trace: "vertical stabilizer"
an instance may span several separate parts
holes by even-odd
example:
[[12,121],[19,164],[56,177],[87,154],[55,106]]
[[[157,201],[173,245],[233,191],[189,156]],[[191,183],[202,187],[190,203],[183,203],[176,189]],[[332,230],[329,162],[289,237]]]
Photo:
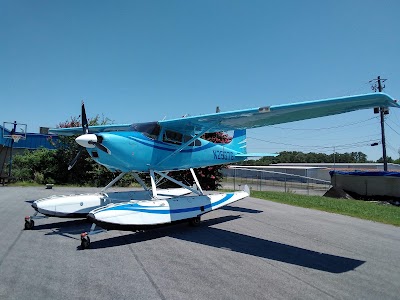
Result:
[[233,150],[246,154],[247,152],[246,129],[242,130],[235,130],[231,142],[226,146]]

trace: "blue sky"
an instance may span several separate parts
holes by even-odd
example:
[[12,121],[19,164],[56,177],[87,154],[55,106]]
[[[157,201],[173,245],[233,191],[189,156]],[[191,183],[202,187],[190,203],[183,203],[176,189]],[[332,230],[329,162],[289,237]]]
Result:
[[[148,121],[214,112],[217,105],[224,111],[372,92],[368,81],[379,76],[387,79],[385,93],[400,99],[400,44],[398,15],[400,2],[396,1],[246,1],[233,0],[173,1],[37,1],[0,0],[0,98],[1,104],[0,121],[15,121],[27,124],[29,132],[38,132],[40,126],[53,127],[59,123],[79,114],[81,100],[85,101],[88,116],[103,114],[117,123],[128,123]],[[292,123],[248,131],[249,152],[303,151],[328,153],[360,151],[368,154],[368,159],[375,160],[382,156],[381,146],[371,147],[371,143],[380,140],[380,126],[378,117],[370,109],[342,115]],[[400,111],[393,109],[386,119],[386,136],[389,156],[396,159],[400,145]]]

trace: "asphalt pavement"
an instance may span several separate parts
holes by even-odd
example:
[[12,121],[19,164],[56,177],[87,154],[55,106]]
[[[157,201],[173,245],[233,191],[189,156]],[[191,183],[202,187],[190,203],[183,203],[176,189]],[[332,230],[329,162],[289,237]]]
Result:
[[249,197],[224,208],[203,216],[201,226],[195,228],[182,224],[141,232],[110,231],[93,236],[90,249],[80,250],[80,233],[89,230],[91,224],[82,219],[65,219],[53,218],[37,220],[33,230],[24,230],[24,216],[34,213],[29,203],[44,196],[100,191],[95,188],[75,188],[55,187],[49,190],[42,187],[0,187],[0,299],[228,299],[400,299],[400,228],[344,216],[285,205]]

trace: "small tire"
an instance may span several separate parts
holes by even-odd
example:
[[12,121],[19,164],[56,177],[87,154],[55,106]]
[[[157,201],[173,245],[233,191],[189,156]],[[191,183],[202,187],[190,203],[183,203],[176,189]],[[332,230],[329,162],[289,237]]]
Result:
[[189,220],[189,225],[193,227],[197,227],[200,226],[201,222],[201,220],[200,216],[196,216],[198,217],[195,217]]
[[89,236],[84,236],[86,237],[81,237],[81,248],[82,250],[87,249],[90,247],[90,240]]
[[30,219],[31,220],[25,220],[25,227],[24,225],[25,230],[31,230],[34,226],[34,221]]

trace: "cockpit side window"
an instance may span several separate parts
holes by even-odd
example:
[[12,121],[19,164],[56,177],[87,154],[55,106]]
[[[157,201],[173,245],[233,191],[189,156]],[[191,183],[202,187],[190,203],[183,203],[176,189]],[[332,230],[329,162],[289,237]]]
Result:
[[[178,145],[184,144],[185,143],[192,139],[194,137],[187,135],[183,135],[182,133],[166,129],[166,130],[163,131],[162,136],[162,141],[168,143]],[[191,142],[188,146],[192,147],[195,146],[201,146],[201,141],[197,139],[196,140]]]
[[142,123],[132,124],[131,127],[132,130],[135,131],[143,133],[144,135],[152,139],[156,140],[158,137],[160,133],[160,125],[156,122],[150,122],[146,123]]
[[163,137],[163,141],[167,143],[178,144],[182,144],[182,139],[183,135],[181,133],[168,130],[165,130]]

